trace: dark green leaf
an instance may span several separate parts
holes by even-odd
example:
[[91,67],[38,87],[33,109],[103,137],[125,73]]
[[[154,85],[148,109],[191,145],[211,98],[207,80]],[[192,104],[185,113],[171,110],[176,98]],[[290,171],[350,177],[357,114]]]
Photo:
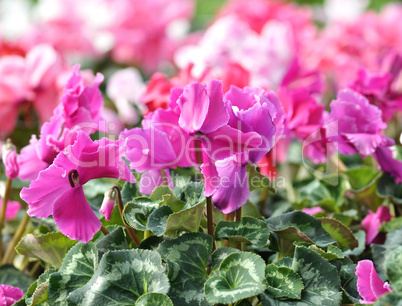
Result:
[[402,204],[402,183],[400,184],[396,184],[395,180],[393,177],[386,173],[384,173],[380,180],[379,179],[377,190],[379,195],[390,198],[393,202],[400,204]]
[[300,276],[295,272],[291,269],[287,267],[279,267],[273,264],[271,264],[266,266],[265,271],[265,277],[268,283],[268,287],[266,291],[271,297],[276,298],[288,298],[300,300],[301,298],[301,292],[304,288],[303,282]]
[[0,266],[0,284],[3,284],[11,286],[20,288],[25,293],[28,289],[28,287],[36,280],[21,271],[17,269],[13,266],[8,264],[5,265]]
[[358,241],[354,236],[350,229],[345,226],[339,221],[331,218],[325,218],[320,218],[321,224],[325,231],[328,232],[331,237],[338,242],[341,246],[346,247],[352,250],[358,247]]
[[107,235],[102,238],[97,244],[97,248],[99,253],[99,257],[102,257],[104,253],[108,251],[119,250],[129,249],[129,246],[127,242],[124,230],[122,227],[118,227],[112,231]]
[[402,290],[402,246],[399,246],[399,247],[395,249],[387,255],[386,259],[385,260],[385,266],[387,277],[394,291],[401,292]]
[[267,225],[264,221],[251,217],[242,217],[241,221],[239,222],[220,221],[217,225],[215,231],[215,239],[220,240],[227,239],[233,243],[244,242],[253,244],[257,247],[261,247],[265,246],[268,242],[269,234],[269,230]]
[[266,281],[264,276],[265,264],[264,260],[259,256],[253,253],[243,252],[229,254],[222,262],[219,268],[219,275],[211,277],[205,284],[205,295],[208,301],[213,304],[218,303],[233,303],[239,300],[257,295],[264,291],[267,287]]
[[167,295],[160,293],[149,293],[142,295],[137,301],[135,305],[136,306],[173,306],[173,304],[171,300]]

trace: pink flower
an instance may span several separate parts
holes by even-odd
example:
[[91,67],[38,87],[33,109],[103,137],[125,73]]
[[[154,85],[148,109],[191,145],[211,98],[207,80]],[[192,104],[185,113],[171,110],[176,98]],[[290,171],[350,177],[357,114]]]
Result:
[[363,96],[349,89],[338,91],[337,99],[331,102],[330,107],[331,107],[330,120],[338,120],[339,135],[331,138],[339,142],[339,152],[342,154],[352,154],[359,153],[363,158],[374,153],[377,148],[387,144],[387,137],[380,132],[387,127],[381,118],[381,112],[376,106],[370,105],[367,99]]
[[6,285],[0,284],[0,306],[10,306],[21,299],[22,298],[24,294],[22,290],[20,288]]
[[110,189],[105,192],[103,201],[100,209],[98,210],[105,215],[105,220],[110,221],[110,218],[114,208],[116,201],[116,197],[115,197],[113,189]]
[[51,117],[49,122],[44,123],[41,129],[39,141],[34,134],[30,140],[30,144],[22,149],[18,158],[18,163],[20,167],[19,179],[24,180],[33,180],[37,178],[38,172],[45,169],[51,164],[58,153],[71,143],[67,136],[74,129],[81,129],[87,133],[91,133],[100,128],[99,123],[101,116],[101,112],[103,105],[103,99],[99,87],[104,77],[99,74],[93,79],[93,84],[89,84],[79,72],[79,65],[76,65],[65,87],[60,103],[54,111],[53,117]]
[[357,283],[357,288],[360,295],[364,299],[358,302],[365,304],[371,304],[375,302],[377,298],[389,292],[392,292],[392,290],[387,282],[383,282],[378,275],[371,260],[362,260],[357,263],[355,274],[358,276]]
[[385,235],[381,236],[379,229],[383,222],[389,221],[392,217],[389,210],[387,206],[380,206],[375,213],[371,212],[363,219],[362,224],[366,233],[366,245],[370,245],[372,243],[383,243],[385,239]]
[[142,173],[141,178],[139,184],[139,190],[141,193],[148,194],[152,194],[153,190],[157,187],[164,184],[163,180],[166,179],[166,182],[169,187],[173,189],[174,187],[172,179],[168,168],[164,169],[166,176],[166,178],[162,177],[161,172],[162,171],[154,170],[149,170]]
[[382,132],[387,126],[381,117],[381,111],[378,107],[371,105],[365,97],[350,89],[346,89],[338,92],[337,100],[332,101],[330,105],[331,109],[329,121],[337,121],[338,131],[329,131],[332,136],[328,137],[329,141],[338,142],[340,153],[350,155],[358,153],[364,158],[369,155],[374,155],[382,171],[390,173],[395,179],[397,183],[402,182],[402,162],[394,159],[391,150],[387,147],[394,145],[394,141],[386,137]]
[[130,170],[123,161],[125,141],[121,139],[114,141],[105,138],[94,142],[84,132],[80,131],[72,136],[73,144],[65,148],[55,159],[52,165],[45,170],[40,172],[38,178],[32,182],[28,188],[23,188],[20,195],[22,199],[28,203],[29,207],[27,213],[38,218],[46,218],[52,215],[61,232],[68,237],[87,243],[101,227],[100,222],[88,204],[84,194],[82,186],[89,180],[103,177],[118,178],[134,183],[135,179]]
[[321,207],[317,206],[316,207],[308,208],[304,208],[300,211],[302,211],[310,215],[313,215],[324,212],[324,211]]
[[[21,205],[19,202],[15,201],[10,201],[10,199],[7,203],[6,211],[5,215],[5,219],[12,220],[16,217],[21,207]],[[0,203],[2,203],[3,199],[1,197],[0,199]]]
[[17,158],[16,147],[12,144],[10,139],[8,139],[6,143],[6,144],[3,145],[2,152],[2,158],[5,168],[7,178],[14,179],[18,176],[19,170],[19,166],[17,160]]

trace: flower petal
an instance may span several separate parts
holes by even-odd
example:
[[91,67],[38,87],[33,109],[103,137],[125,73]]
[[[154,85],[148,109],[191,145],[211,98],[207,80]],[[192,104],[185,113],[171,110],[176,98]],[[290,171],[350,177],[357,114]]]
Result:
[[82,186],[78,186],[73,188],[70,187],[57,198],[53,205],[53,216],[56,224],[62,233],[71,239],[86,243],[92,239],[95,233],[99,231],[101,227],[101,223],[90,207],[85,197]]

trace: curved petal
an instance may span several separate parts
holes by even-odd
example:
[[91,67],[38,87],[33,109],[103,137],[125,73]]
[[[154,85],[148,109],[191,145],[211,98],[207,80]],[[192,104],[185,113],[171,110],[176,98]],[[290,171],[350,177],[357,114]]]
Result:
[[198,83],[193,83],[185,87],[183,93],[177,101],[180,108],[181,112],[179,120],[179,124],[186,132],[190,134],[198,132],[201,128],[206,118],[208,112],[210,101],[205,88],[202,84]]
[[78,186],[73,188],[70,187],[61,194],[53,204],[53,216],[56,224],[62,233],[71,239],[86,243],[92,239],[95,233],[99,231],[101,227],[101,223],[94,213],[91,209],[85,197],[82,186]]
[[371,134],[357,133],[351,134],[345,133],[344,136],[355,146],[356,150],[363,158],[370,155],[374,154],[374,153],[378,147],[383,145],[386,141],[385,135],[381,134]]
[[[223,126],[228,123],[229,116],[225,107],[223,99],[222,84],[219,80],[211,80],[207,85],[207,93],[210,100],[208,112],[204,122],[200,130],[202,133],[207,134],[212,132]],[[197,115],[195,112],[194,114],[196,117]]]
[[373,292],[371,285],[371,280],[372,270],[374,270],[375,272],[374,266],[372,261],[368,260],[362,260],[357,263],[355,274],[358,276],[357,283],[357,288],[360,295],[361,295],[365,302],[373,302],[376,300],[376,296]]
[[30,184],[29,188],[24,187],[21,191],[20,196],[24,201],[28,203],[29,207],[27,214],[38,218],[46,218],[52,214],[52,206],[54,201],[62,194],[71,187],[69,183],[66,170],[56,166],[57,165],[52,165],[45,170],[40,172],[38,178]]
[[220,212],[227,214],[235,211],[246,203],[250,193],[248,182],[246,166],[244,166],[238,163],[232,157],[225,160],[216,162],[216,167],[219,175],[220,181],[219,187],[212,196],[212,199],[215,206]]

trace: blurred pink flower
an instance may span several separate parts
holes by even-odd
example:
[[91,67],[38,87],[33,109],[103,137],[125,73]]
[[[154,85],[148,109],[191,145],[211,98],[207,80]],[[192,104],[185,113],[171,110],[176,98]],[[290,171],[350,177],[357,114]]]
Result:
[[[85,197],[82,187],[88,180],[105,177],[122,179],[134,183],[135,179],[130,170],[123,161],[125,141],[121,139],[115,141],[104,138],[93,142],[88,135],[81,131],[79,131],[73,135],[73,144],[65,148],[55,159],[51,166],[40,172],[38,178],[32,182],[28,188],[24,187],[20,194],[21,198],[28,203],[29,207],[27,213],[38,218],[47,218],[52,214],[56,224],[64,235],[85,243],[92,239],[94,234],[100,229],[101,223],[90,207]],[[64,203],[70,203],[67,207]]]
[[380,206],[375,213],[371,212],[362,220],[362,224],[366,233],[366,245],[370,245],[372,243],[382,244],[385,239],[385,234],[379,232],[379,228],[380,228],[383,222],[389,221],[392,217],[389,210],[387,206]]
[[387,282],[383,282],[378,275],[375,269],[373,262],[370,260],[362,260],[358,262],[355,272],[358,278],[357,281],[357,288],[360,295],[363,299],[359,301],[362,304],[371,304],[375,302],[377,298],[387,293],[392,292],[392,290]]
[[20,288],[6,285],[0,284],[0,306],[10,306],[21,299],[22,298],[24,294],[22,290]]
[[5,167],[6,175],[7,177],[11,179],[15,179],[18,175],[19,171],[19,166],[17,160],[17,156],[16,147],[12,144],[10,139],[8,139],[2,148],[2,160]]
[[[9,200],[7,203],[6,211],[5,215],[5,219],[12,220],[16,217],[21,207],[21,204],[18,202]],[[4,199],[0,198],[0,202],[1,204],[3,200]]]
[[313,215],[324,212],[324,211],[321,207],[317,206],[318,207],[307,208],[303,208],[301,211],[306,213],[310,215]]

